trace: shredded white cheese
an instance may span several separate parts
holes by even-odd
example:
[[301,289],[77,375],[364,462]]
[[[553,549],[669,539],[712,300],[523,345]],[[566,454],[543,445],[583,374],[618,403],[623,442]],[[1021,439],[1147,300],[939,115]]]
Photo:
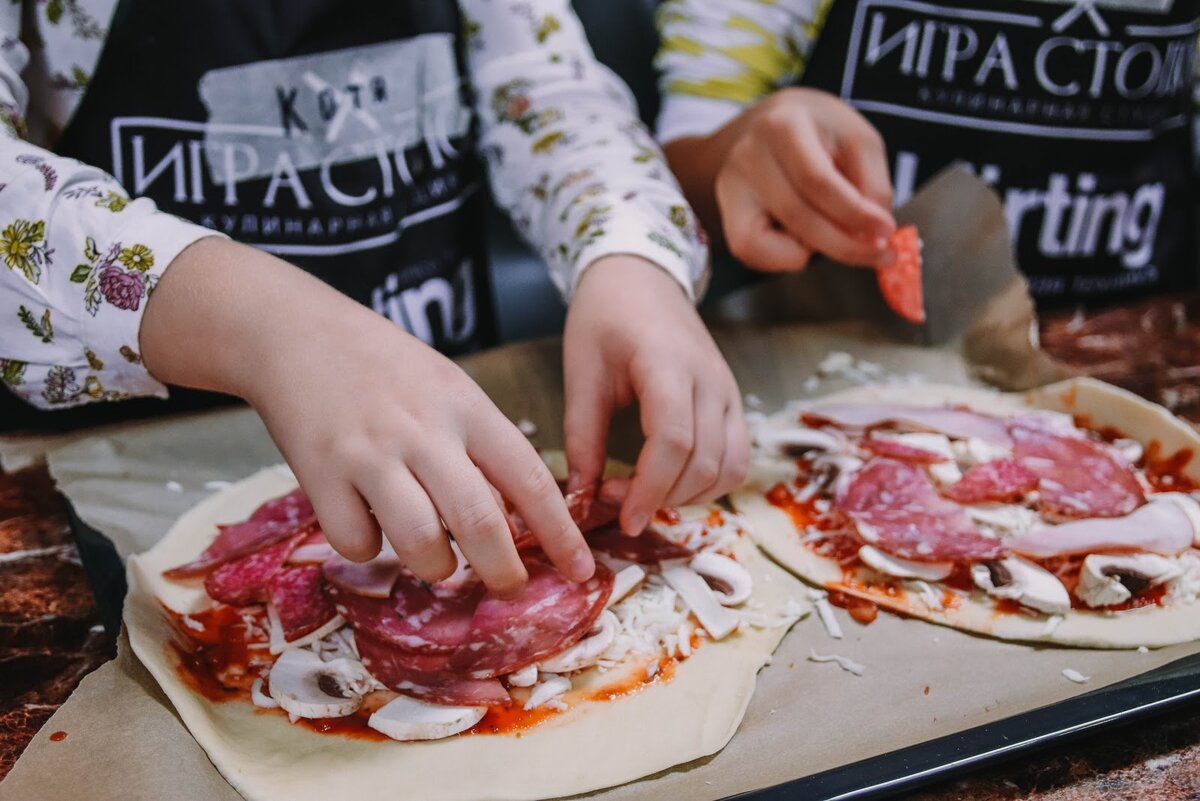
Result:
[[826,655],[817,654],[815,649],[811,649],[807,660],[817,663],[835,662],[840,668],[856,676],[862,676],[865,672],[865,666],[846,657],[834,654]]
[[1048,618],[1044,627],[1041,632],[1041,636],[1049,636],[1064,622],[1065,617],[1061,615],[1053,615]]
[[183,486],[177,481],[172,480],[165,483],[165,487],[168,491],[175,492],[183,492]]
[[1078,671],[1070,668],[1066,668],[1062,670],[1062,675],[1067,679],[1078,684],[1083,684],[1089,681],[1090,677],[1084,675]]
[[523,418],[516,423],[519,431],[526,437],[534,437],[538,432],[538,427],[534,422],[528,419]]
[[844,635],[839,623],[836,618],[831,605],[828,600],[826,592],[818,589],[809,589],[808,594],[817,612],[818,617],[825,628],[829,637],[836,639],[842,639]]
[[204,487],[206,490],[215,491],[226,489],[232,486],[232,482],[224,480],[211,480],[205,482]]

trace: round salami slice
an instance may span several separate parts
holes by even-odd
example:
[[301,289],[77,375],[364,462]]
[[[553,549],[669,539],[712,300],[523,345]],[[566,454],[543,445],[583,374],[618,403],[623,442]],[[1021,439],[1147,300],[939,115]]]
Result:
[[437,595],[412,574],[405,572],[398,576],[390,596],[382,599],[358,594],[334,585],[327,586],[327,591],[337,610],[357,632],[365,633],[379,641],[408,652],[426,654],[450,654],[461,648],[469,639],[473,615],[486,589],[478,582],[462,587],[457,595]]
[[946,490],[944,494],[952,500],[962,504],[974,504],[992,502],[1010,502],[1018,500],[1038,487],[1038,476],[1016,459],[1001,458],[973,466],[965,473],[960,481]]
[[891,555],[906,559],[931,562],[993,559],[1002,556],[1007,551],[1001,543],[980,533],[961,506],[938,495],[922,468],[890,459],[874,459],[858,470],[836,501],[837,507],[850,518],[862,540]]
[[586,532],[585,538],[590,547],[616,558],[643,564],[653,564],[661,561],[690,558],[695,555],[691,550],[668,539],[652,529],[646,529],[640,535],[632,537],[626,535],[615,525],[609,525]]
[[1062,518],[1116,517],[1128,514],[1145,502],[1145,495],[1132,468],[1112,449],[1102,443],[1077,435],[1055,433],[1046,429],[1014,425],[1011,432],[1015,445],[1015,455],[1022,465],[1038,477],[1038,487],[1044,511]]
[[300,534],[216,568],[205,578],[204,585],[209,596],[217,601],[234,606],[242,606],[265,602],[268,598],[268,588],[271,581],[283,568],[290,553],[305,538],[306,534]]
[[367,635],[356,633],[355,642],[362,664],[376,679],[394,691],[432,703],[455,706],[485,706],[508,705],[512,699],[498,679],[475,679],[453,674],[445,668],[447,660],[443,657],[424,657],[421,663],[414,663],[412,655]]
[[270,501],[258,507],[246,521],[220,527],[220,533],[197,560],[164,571],[163,575],[169,578],[185,578],[205,575],[217,567],[255,552],[288,538],[302,529],[311,534],[317,531],[314,513],[310,502],[300,489]]
[[565,649],[579,641],[593,626],[606,604],[612,591],[613,573],[601,563],[597,563],[595,575],[585,583],[570,582],[544,559],[526,556],[524,561],[530,578],[520,595],[511,599],[501,599],[488,591],[475,609],[466,643],[453,657],[452,666],[476,678],[492,678],[510,673]]
[[285,641],[292,642],[318,629],[335,617],[336,611],[322,589],[324,584],[320,568],[315,566],[283,568],[270,579],[268,589],[269,599],[279,618]]
[[942,454],[881,437],[867,437],[861,441],[862,447],[878,456],[920,464],[935,464],[949,461],[948,457]]

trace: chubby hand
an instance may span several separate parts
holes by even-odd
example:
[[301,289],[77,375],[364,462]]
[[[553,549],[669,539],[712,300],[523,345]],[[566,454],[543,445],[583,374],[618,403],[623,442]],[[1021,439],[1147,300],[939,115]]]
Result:
[[891,213],[892,191],[884,143],[875,128],[853,108],[829,93],[803,88],[778,90],[712,136],[713,147],[724,148],[724,157],[715,176],[713,190],[725,241],[730,252],[749,267],[765,271],[801,270],[816,251],[848,265],[875,266],[886,260],[887,238],[896,227]]
[[186,249],[165,273],[142,322],[141,339],[147,366],[160,379],[239,394],[255,407],[310,498],[329,543],[345,557],[363,562],[381,551],[381,529],[403,562],[421,579],[432,582],[448,577],[456,567],[448,532],[486,585],[503,595],[517,592],[527,578],[496,490],[509,499],[560,571],[578,581],[591,577],[594,562],[553,477],[532,446],[459,367],[389,321],[289,265],[259,251],[217,239],[205,239]]
[[738,388],[728,366],[683,290],[669,274],[642,258],[621,255],[604,257],[586,268],[570,304],[564,337],[565,421],[566,453],[570,471],[569,490],[590,486],[603,476],[609,423],[614,412],[637,399],[645,441],[621,509],[621,525],[626,534],[640,533],[658,508],[716,499],[743,482],[749,462],[749,446]]

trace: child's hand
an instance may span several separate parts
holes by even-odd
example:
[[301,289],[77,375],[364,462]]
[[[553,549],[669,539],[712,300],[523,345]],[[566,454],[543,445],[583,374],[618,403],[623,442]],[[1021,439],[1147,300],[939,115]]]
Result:
[[696,208],[719,213],[720,227],[729,251],[749,267],[766,271],[801,270],[815,251],[850,265],[876,266],[885,255],[886,239],[895,227],[891,212],[892,192],[884,144],[876,130],[855,109],[829,93],[803,88],[781,89],[751,108],[710,137],[674,141],[665,150]]
[[432,582],[449,576],[456,566],[447,530],[488,587],[503,594],[517,591],[527,577],[493,486],[510,500],[556,565],[569,577],[584,581],[594,570],[591,554],[570,516],[554,478],[529,443],[460,368],[390,322],[298,270],[256,250],[210,238],[188,248],[165,274],[142,320],[141,341],[148,368],[160,379],[227,391],[244,396],[260,414],[311,501],[330,544],[349,559],[368,560],[380,551],[380,527],[404,563],[420,578]]
[[571,473],[569,490],[593,484],[603,473],[609,422],[614,412],[637,399],[646,440],[621,511],[621,526],[628,534],[640,533],[658,508],[711,500],[738,486],[744,479],[750,457],[737,383],[695,310],[673,278],[649,262],[634,256],[609,256],[587,268],[571,301],[564,334],[565,420],[566,453]]

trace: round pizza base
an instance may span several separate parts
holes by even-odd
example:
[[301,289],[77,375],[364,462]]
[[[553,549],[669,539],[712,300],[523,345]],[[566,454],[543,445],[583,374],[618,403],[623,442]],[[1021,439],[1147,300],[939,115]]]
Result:
[[[866,599],[892,611],[955,628],[1000,639],[1100,648],[1162,647],[1200,639],[1200,603],[1178,603],[1167,607],[1149,606],[1117,613],[1069,611],[1056,623],[1047,615],[1000,612],[992,598],[980,590],[968,593],[933,585],[939,591],[953,592],[958,603],[940,610],[927,605],[916,592],[895,595],[863,589],[866,581],[878,582],[887,578],[863,566],[847,577],[837,561],[817,554],[803,544],[789,515],[766,500],[763,492],[781,479],[783,460],[762,460],[752,468],[751,484],[730,496],[735,508],[749,519],[751,537],[775,560],[801,578],[816,585]],[[1038,408],[1085,416],[1094,427],[1115,427],[1143,444],[1158,442],[1165,455],[1185,448],[1200,456],[1200,433],[1162,408],[1128,392],[1095,380],[1081,377],[1022,394],[1003,394],[991,390],[933,385],[886,385],[857,388],[813,401],[811,405],[822,403],[889,403],[931,406],[962,402],[975,411],[1003,414]],[[779,424],[792,424],[803,405],[797,404],[770,418]],[[1200,481],[1200,459],[1192,459],[1182,471],[1190,477]]]
[[[163,579],[162,570],[195,557],[214,538],[217,524],[245,519],[261,502],[294,489],[297,483],[286,468],[268,468],[205,500],[181,517],[155,548],[129,560],[125,619],[132,647],[171,700],[186,725],[223,776],[248,800],[328,801],[332,798],[376,799],[417,798],[427,801],[465,801],[484,798],[518,801],[572,795],[621,784],[713,754],[728,742],[742,719],[755,687],[756,676],[789,628],[749,629],[717,643],[706,642],[678,666],[673,677],[611,701],[585,702],[518,735],[473,735],[419,743],[384,742],[317,733],[290,724],[279,712],[258,710],[244,699],[215,704],[192,690],[180,675],[178,657],[169,644],[176,635],[159,601],[179,612],[196,611],[210,604],[199,580],[184,584]],[[769,617],[780,618],[789,600],[803,598],[803,587],[743,539],[736,555],[755,577],[755,598]],[[581,675],[576,687],[601,686],[612,679],[593,670]],[[561,456],[551,454],[546,461],[561,468]]]

